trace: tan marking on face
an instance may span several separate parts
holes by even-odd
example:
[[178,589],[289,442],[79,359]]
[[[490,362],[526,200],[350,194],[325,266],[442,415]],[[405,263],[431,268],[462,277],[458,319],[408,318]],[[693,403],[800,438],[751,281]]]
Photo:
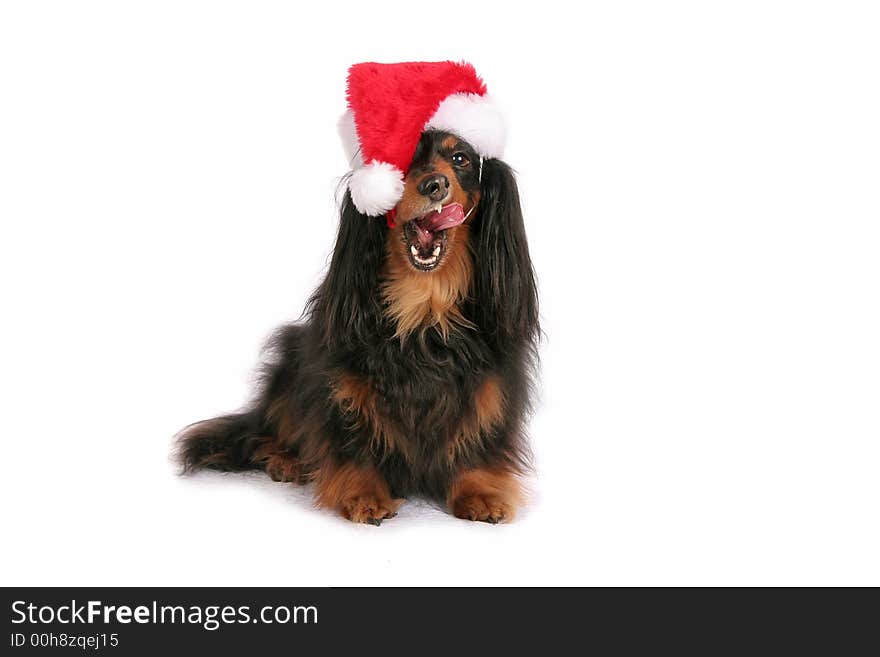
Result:
[[441,146],[444,150],[451,151],[455,150],[458,147],[459,141],[454,135],[449,135],[441,142]]

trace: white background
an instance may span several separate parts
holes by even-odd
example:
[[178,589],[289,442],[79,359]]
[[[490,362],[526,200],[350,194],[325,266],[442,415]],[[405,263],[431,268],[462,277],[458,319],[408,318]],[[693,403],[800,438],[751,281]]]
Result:
[[[880,449],[880,84],[880,23],[871,3],[821,2],[532,3],[418,3],[5,2],[0,9],[0,190],[2,305],[2,555],[0,579],[4,585],[514,585],[880,584],[878,512]],[[508,112],[511,135],[506,159],[518,170],[546,331],[540,404],[531,425],[538,466],[533,503],[508,527],[466,523],[422,503],[411,503],[383,527],[356,526],[310,506],[309,492],[254,476],[178,476],[168,457],[173,433],[191,421],[236,408],[246,399],[261,343],[276,326],[299,315],[307,295],[322,277],[335,233],[334,188],[346,165],[335,130],[348,65],[360,61],[470,59]]]

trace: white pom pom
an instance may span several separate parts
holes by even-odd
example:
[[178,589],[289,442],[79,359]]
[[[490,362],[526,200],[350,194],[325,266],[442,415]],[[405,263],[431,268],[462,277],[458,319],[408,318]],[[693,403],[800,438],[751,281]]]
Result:
[[506,140],[506,125],[500,109],[489,95],[482,95],[459,93],[449,96],[441,102],[437,110],[425,127],[443,130],[453,133],[470,143],[481,156],[492,158],[502,157]]
[[368,216],[380,216],[394,208],[403,195],[404,187],[403,173],[390,164],[374,160],[363,167],[354,170],[349,182],[349,188],[355,207],[362,213]]

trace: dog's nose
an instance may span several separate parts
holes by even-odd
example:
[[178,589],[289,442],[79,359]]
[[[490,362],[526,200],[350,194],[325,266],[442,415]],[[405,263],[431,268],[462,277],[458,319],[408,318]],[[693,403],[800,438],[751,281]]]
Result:
[[420,194],[424,195],[433,201],[440,201],[446,197],[449,189],[449,180],[445,175],[439,174],[433,174],[424,178],[419,184],[417,188]]

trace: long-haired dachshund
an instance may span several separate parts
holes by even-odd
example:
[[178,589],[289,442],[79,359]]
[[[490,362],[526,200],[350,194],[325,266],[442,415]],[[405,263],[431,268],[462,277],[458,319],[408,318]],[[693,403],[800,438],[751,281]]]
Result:
[[[194,423],[180,434],[180,455],[185,471],[207,468],[225,471],[265,470],[275,481],[313,483],[317,505],[334,509],[352,521],[377,525],[394,515],[407,496],[423,496],[446,505],[456,517],[493,523],[511,520],[522,499],[520,476],[530,469],[530,454],[524,434],[539,328],[537,294],[516,184],[510,168],[499,159],[482,159],[468,142],[447,131],[428,129],[423,132],[404,180],[403,194],[388,223],[357,211],[348,191],[341,205],[338,234],[328,273],[310,299],[301,322],[281,328],[269,343],[258,399],[243,412]],[[460,221],[447,221],[452,209]]]

